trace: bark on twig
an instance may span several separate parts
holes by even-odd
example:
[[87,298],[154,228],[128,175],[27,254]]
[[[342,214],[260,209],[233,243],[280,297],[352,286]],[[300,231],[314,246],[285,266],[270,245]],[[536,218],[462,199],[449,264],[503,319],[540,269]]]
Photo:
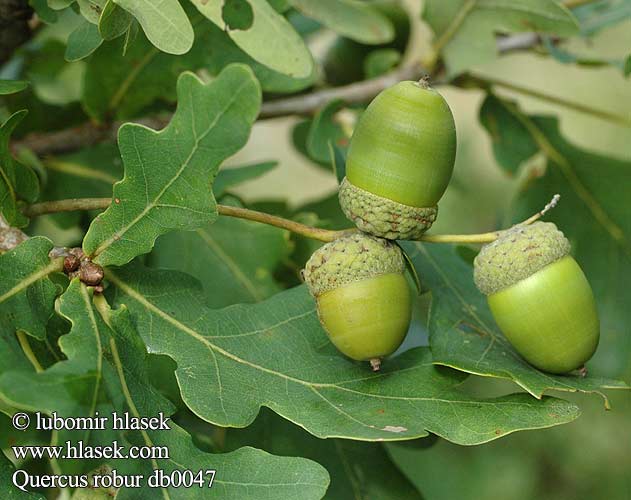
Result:
[[11,250],[27,239],[29,237],[19,229],[11,227],[6,221],[2,215],[0,215],[0,254]]

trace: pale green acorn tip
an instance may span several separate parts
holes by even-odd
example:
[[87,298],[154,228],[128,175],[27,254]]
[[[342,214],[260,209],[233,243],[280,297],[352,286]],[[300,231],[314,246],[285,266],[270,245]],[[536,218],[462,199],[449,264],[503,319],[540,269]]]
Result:
[[351,283],[390,273],[403,273],[405,269],[405,262],[401,251],[397,245],[384,239],[361,233],[356,233],[336,240],[325,245],[315,251],[307,263],[304,270],[304,278],[312,295],[316,297],[326,292]]
[[395,239],[414,240],[420,238],[431,226],[437,217],[437,206],[431,207],[416,207],[405,205],[369,192],[354,185],[346,177],[339,188],[339,197],[340,205],[344,213],[360,230],[373,235],[388,239]]
[[491,295],[516,283],[532,275],[541,269],[569,254],[571,247],[567,239],[554,223],[544,222],[536,222],[530,225],[517,225],[501,233],[500,237],[493,242],[484,246],[476,257],[474,263],[474,281],[479,290],[486,295]]

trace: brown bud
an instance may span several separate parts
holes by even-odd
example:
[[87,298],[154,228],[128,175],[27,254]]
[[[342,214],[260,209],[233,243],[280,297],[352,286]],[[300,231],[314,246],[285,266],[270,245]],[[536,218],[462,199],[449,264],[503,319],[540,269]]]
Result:
[[100,284],[104,276],[104,272],[102,267],[98,265],[88,261],[83,261],[81,265],[79,273],[79,279],[84,283],[89,286],[95,286]]
[[82,260],[84,259],[85,255],[82,249],[78,247],[76,247],[69,250],[69,254],[73,255]]
[[64,257],[64,273],[68,274],[75,271],[79,268],[80,264],[80,258],[75,255],[71,254]]

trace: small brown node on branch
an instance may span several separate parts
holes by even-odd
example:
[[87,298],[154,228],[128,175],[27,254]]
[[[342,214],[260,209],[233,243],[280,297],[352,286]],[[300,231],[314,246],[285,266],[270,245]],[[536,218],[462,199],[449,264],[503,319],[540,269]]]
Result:
[[96,286],[100,284],[104,276],[104,272],[102,267],[88,260],[86,260],[81,262],[81,265],[79,271],[79,278],[82,282],[88,286]]
[[69,250],[69,254],[72,255],[76,256],[78,259],[83,260],[85,257],[85,255],[83,251],[80,247],[76,247]]
[[78,270],[81,262],[80,258],[73,254],[68,254],[64,259],[64,271],[67,275]]

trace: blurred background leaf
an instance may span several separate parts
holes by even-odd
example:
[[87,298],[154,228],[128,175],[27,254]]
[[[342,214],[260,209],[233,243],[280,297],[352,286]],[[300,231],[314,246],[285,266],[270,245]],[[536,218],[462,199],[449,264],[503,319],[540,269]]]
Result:
[[[143,0],[114,0],[116,4],[131,13],[140,24],[147,38],[160,50],[172,54],[184,54],[191,48],[194,38],[192,26],[184,10],[178,0],[161,0],[158,8]],[[99,9],[95,24],[98,24],[101,13],[105,6],[106,0],[99,0],[103,2]]]
[[511,33],[527,31],[534,31],[561,36],[571,36],[578,31],[577,23],[568,10],[552,0],[461,0],[446,2],[439,0],[426,0],[425,5],[424,18],[434,31],[435,40],[434,44],[442,51],[448,71],[451,75],[459,73],[466,69],[493,59],[496,54],[496,46],[495,37],[496,33]]
[[[438,61],[435,85],[448,101],[456,117],[459,145],[454,179],[440,203],[440,216],[432,231],[445,233],[485,231],[503,227],[541,208],[555,191],[563,192],[561,204],[547,216],[568,234],[598,296],[604,339],[589,368],[593,374],[629,379],[631,352],[626,283],[631,279],[628,258],[573,189],[569,189],[562,161],[546,160],[540,149],[542,137],[568,161],[576,175],[628,239],[626,189],[629,185],[629,128],[549,101],[498,87],[478,89],[445,84],[443,62],[451,73],[460,68],[628,118],[631,89],[622,71],[631,72],[630,0],[596,0],[568,10],[543,2],[510,2],[509,7],[532,5],[562,14],[558,21],[536,19],[547,34],[531,52],[512,52],[497,58],[491,42],[498,35],[534,29],[528,14],[492,15],[469,30],[471,10],[445,46],[445,61]],[[97,3],[102,13],[83,12],[106,41],[91,54],[69,37],[84,19],[70,0],[31,0],[43,22],[35,36],[0,73],[3,80],[31,80],[31,86],[15,94],[2,96],[2,118],[22,108],[30,111],[13,136],[71,127],[89,120],[81,106],[102,123],[173,111],[176,74],[187,68],[208,81],[232,61],[250,65],[270,101],[281,95],[347,84],[388,71],[431,51],[431,28],[421,21],[421,1],[361,1],[362,10],[389,20],[394,30],[393,40],[377,42],[374,33],[357,36],[359,25],[321,14],[310,19],[287,0],[233,2],[251,5],[253,26],[262,12],[269,13],[285,35],[280,47],[262,43],[263,38],[233,24],[226,29],[222,1],[217,1],[218,25],[202,17],[188,1],[181,3],[196,32],[191,51],[176,59],[152,45],[131,15],[111,0]],[[461,448],[439,439],[433,447],[418,450],[413,444],[387,444],[390,461],[381,454],[381,445],[341,441],[357,465],[354,476],[324,455],[336,440],[320,441],[267,411],[249,429],[224,431],[230,445],[249,444],[282,448],[292,455],[296,443],[307,443],[332,475],[331,498],[357,478],[367,494],[406,497],[411,483],[430,500],[496,498],[567,500],[582,498],[625,500],[631,496],[628,419],[631,414],[629,393],[613,391],[607,394],[614,410],[604,413],[601,398],[558,393],[582,408],[583,416],[570,424],[542,431],[514,434],[482,446]],[[318,113],[257,121],[247,146],[228,161],[229,166],[254,165],[269,157],[279,161],[277,168],[222,169],[214,185],[225,201],[274,213],[314,225],[341,229],[350,225],[340,212],[336,194],[337,180],[322,146],[331,137],[348,138],[359,109],[342,106],[329,114],[325,107]],[[222,249],[244,260],[239,271],[251,278],[258,293],[266,295],[299,283],[299,269],[320,243],[293,235],[288,240],[277,230],[230,219],[224,228],[208,226],[222,234]],[[75,196],[110,196],[112,179],[122,175],[116,146],[107,144],[68,155],[42,158],[43,171],[29,163],[41,179],[43,200]],[[159,265],[194,272],[211,286],[210,269],[227,278],[228,267],[208,256],[209,266],[197,269],[177,259],[179,251],[204,253],[204,243],[195,241],[195,233],[175,233],[165,238],[165,252]],[[32,234],[48,234],[56,244],[78,244],[93,213],[40,217],[26,229]],[[516,389],[512,382],[471,376],[459,388],[480,398],[502,397]],[[429,292],[417,298],[412,329],[402,350],[428,343]],[[477,248],[460,247],[453,252],[442,249],[449,274],[464,273]],[[450,23],[465,2],[423,2]],[[71,170],[54,168],[67,163],[94,171],[108,181],[77,182]],[[224,297],[215,293],[216,307],[255,298],[237,285]],[[17,338],[3,340],[6,367],[12,359],[30,369],[29,361],[19,357]],[[53,363],[57,348],[34,340],[30,343],[45,367]],[[278,443],[261,445],[261,421],[281,430]],[[386,492],[378,490],[376,482],[385,481],[376,469],[365,473],[367,460],[378,463],[393,481]],[[266,232],[264,246],[238,243],[257,231]],[[46,329],[52,345],[68,326],[63,323]],[[69,47],[85,58],[76,62],[63,61]],[[420,276],[425,292],[435,277],[427,271]],[[172,362],[156,370],[156,380],[175,368]],[[298,58],[303,77],[292,71],[291,54]],[[245,28],[248,15],[228,17]],[[356,8],[360,3],[337,1],[332,5]],[[267,269],[260,281],[256,273],[258,263]],[[408,477],[408,483],[392,468],[394,463]],[[538,143],[532,135],[532,125],[541,132]],[[337,32],[326,27],[344,22]],[[291,144],[294,129],[299,140]],[[210,294],[199,288],[200,298]]]
[[[228,35],[240,48],[258,62],[277,72],[296,78],[306,78],[313,72],[313,58],[302,40],[285,18],[280,15],[264,0],[247,0],[252,9],[254,18],[251,26],[246,30],[228,30]],[[201,13],[223,30],[227,27],[222,16],[222,6],[220,2],[208,2],[204,0],[191,0]]]
[[417,489],[393,464],[381,443],[367,443],[336,439],[320,440],[279,417],[269,410],[263,409],[253,424],[244,429],[231,429],[226,432],[223,447],[226,451],[233,450],[245,445],[254,446],[277,455],[288,456],[304,456],[317,462],[331,471],[337,471],[331,477],[331,483],[324,498],[333,499],[344,499],[349,498],[383,500],[419,500],[423,498]]

